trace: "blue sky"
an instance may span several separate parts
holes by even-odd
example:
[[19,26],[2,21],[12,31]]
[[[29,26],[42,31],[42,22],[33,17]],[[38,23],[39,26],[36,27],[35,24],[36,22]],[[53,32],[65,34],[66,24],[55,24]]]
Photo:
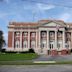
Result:
[[66,22],[72,22],[72,0],[0,0],[0,29],[3,30],[4,34],[4,37],[7,42],[7,40],[8,32],[7,34],[8,30],[7,27],[9,23],[10,22],[14,21],[19,22],[35,22],[41,19],[57,19],[64,20]]

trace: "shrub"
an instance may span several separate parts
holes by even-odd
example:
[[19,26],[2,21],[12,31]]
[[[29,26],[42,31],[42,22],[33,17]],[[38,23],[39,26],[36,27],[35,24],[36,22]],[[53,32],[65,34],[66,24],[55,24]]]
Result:
[[31,48],[30,50],[29,48],[29,53],[36,53],[33,51],[35,50]]
[[15,51],[5,51],[3,48],[2,52],[7,53],[36,53],[33,51],[35,50],[31,48],[31,49],[28,50],[30,51],[21,51],[23,52]]
[[4,53],[16,53],[18,52],[11,51],[7,51]]
[[5,52],[7,50],[5,49],[1,49],[1,52]]

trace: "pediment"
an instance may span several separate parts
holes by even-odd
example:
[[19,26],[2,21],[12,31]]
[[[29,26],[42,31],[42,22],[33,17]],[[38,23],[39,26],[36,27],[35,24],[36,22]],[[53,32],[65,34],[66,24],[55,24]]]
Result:
[[67,24],[56,22],[52,22],[54,21],[46,23],[45,23],[40,26],[56,26],[65,27],[66,25]]

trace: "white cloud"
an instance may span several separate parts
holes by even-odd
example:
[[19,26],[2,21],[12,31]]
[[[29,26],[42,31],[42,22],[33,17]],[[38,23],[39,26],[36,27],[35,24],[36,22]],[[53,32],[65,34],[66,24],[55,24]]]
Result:
[[38,9],[43,10],[49,10],[55,8],[55,6],[54,5],[50,5],[38,3],[36,4]]
[[32,4],[30,5],[25,6],[24,4],[24,9],[29,10],[29,9],[37,11],[38,10],[44,10],[42,11],[47,10],[49,10],[55,8],[55,6],[54,5],[50,5],[39,3],[37,3],[33,6]]
[[69,13],[64,13],[60,15],[59,14],[59,19],[66,21],[67,21],[71,18],[71,14]]
[[5,18],[6,16],[15,14],[16,13],[12,13],[0,12],[0,18]]

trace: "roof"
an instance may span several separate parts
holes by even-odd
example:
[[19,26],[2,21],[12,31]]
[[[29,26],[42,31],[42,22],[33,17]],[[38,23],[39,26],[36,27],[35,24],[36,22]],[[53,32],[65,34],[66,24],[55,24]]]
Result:
[[72,23],[65,23],[64,21],[60,20],[40,20],[37,22],[9,22],[9,26],[7,27],[37,27],[43,24],[51,22],[56,22],[57,23],[66,25],[67,24],[71,26],[72,26]]

